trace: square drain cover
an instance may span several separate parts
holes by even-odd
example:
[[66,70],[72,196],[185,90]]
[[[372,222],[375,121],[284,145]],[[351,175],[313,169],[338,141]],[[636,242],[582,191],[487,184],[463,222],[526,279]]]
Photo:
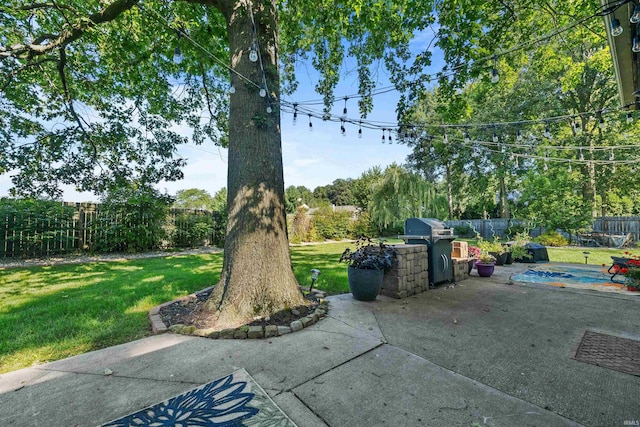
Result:
[[585,331],[582,339],[575,353],[574,359],[583,362],[607,368],[632,375],[640,376],[640,341],[589,331]]

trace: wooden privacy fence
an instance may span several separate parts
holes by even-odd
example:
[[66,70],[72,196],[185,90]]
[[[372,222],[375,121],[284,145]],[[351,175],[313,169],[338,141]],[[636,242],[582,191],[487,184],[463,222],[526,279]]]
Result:
[[[509,230],[513,231],[521,229],[527,225],[527,221],[520,219],[475,219],[471,220],[464,220],[446,221],[446,224],[451,227],[468,228],[471,232],[466,236],[460,237],[475,237],[476,233],[480,234],[484,239],[491,239],[494,235],[504,239],[509,233]],[[632,234],[634,243],[640,240],[640,216],[631,216],[629,217],[602,217],[594,219],[592,226],[592,230],[609,234],[621,235]],[[545,229],[541,227],[529,229],[529,233],[532,237],[536,237],[544,233]]]
[[[127,209],[125,213],[102,210],[100,204],[88,203],[50,203],[44,208],[42,203],[36,208],[28,206],[28,202],[16,202],[16,205],[3,205],[0,215],[0,257],[35,257],[77,252],[102,252],[128,250],[133,251],[132,247],[150,249],[172,247],[187,247],[220,244],[224,237],[224,220],[219,213],[203,210],[181,209],[168,209],[163,223],[159,224],[142,208]],[[138,240],[139,245],[120,245],[116,244],[133,238]],[[156,233],[148,232],[156,227]]]
[[599,231],[608,234],[616,234],[621,235],[632,234],[634,242],[640,240],[640,216],[629,216],[627,217],[601,217],[594,220],[592,227],[594,231]]
[[[471,220],[460,220],[446,221],[447,225],[453,228],[457,228],[462,231],[468,229],[469,233],[456,233],[459,234],[466,234],[459,237],[475,237],[477,233],[485,239],[492,239],[495,235],[503,239],[511,232],[524,230],[527,225],[527,221],[520,219],[475,219]],[[535,228],[528,228],[529,233],[532,237],[536,237],[545,232],[543,228],[537,227]]]

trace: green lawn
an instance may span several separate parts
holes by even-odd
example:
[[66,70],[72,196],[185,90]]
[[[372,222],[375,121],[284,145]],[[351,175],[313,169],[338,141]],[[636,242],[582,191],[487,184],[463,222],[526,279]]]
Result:
[[[215,284],[222,265],[222,254],[213,254],[169,256],[162,258],[25,268],[0,270],[0,373],[6,372],[126,342],[150,335],[151,329],[146,315],[152,307]],[[347,243],[329,244],[293,247],[291,253],[295,276],[300,284],[309,286],[312,267],[322,271],[314,287],[332,294],[348,292],[346,266],[337,262]],[[584,263],[584,250],[590,251],[589,264],[610,264],[610,255],[623,255],[622,250],[571,248],[549,248],[550,261]]]

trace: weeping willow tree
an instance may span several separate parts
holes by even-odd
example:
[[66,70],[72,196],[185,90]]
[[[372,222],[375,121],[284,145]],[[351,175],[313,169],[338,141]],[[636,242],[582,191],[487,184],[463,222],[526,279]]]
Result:
[[405,219],[412,217],[446,218],[448,211],[448,205],[446,196],[437,193],[435,185],[426,181],[422,176],[412,172],[395,163],[387,167],[378,183],[374,186],[371,207],[371,215],[372,219],[380,231],[389,230],[402,230]]

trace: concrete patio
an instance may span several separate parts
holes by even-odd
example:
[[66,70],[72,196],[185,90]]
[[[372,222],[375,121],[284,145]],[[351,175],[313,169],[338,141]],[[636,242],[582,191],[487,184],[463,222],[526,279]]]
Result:
[[528,267],[522,263],[498,268],[492,278],[479,278],[474,271],[470,279],[453,286],[443,286],[403,300],[381,297],[370,303],[354,301],[349,294],[330,297],[331,309],[328,317],[317,324],[293,334],[265,340],[218,340],[165,334],[0,376],[0,426],[94,426],[131,413],[244,367],[275,401],[299,426],[364,426],[385,425],[408,426],[561,426],[575,425],[598,426],[636,425],[640,420],[640,377],[577,361],[571,358],[585,331],[590,330],[640,340],[640,297],[602,292],[585,292],[576,289],[508,284],[511,275]]

